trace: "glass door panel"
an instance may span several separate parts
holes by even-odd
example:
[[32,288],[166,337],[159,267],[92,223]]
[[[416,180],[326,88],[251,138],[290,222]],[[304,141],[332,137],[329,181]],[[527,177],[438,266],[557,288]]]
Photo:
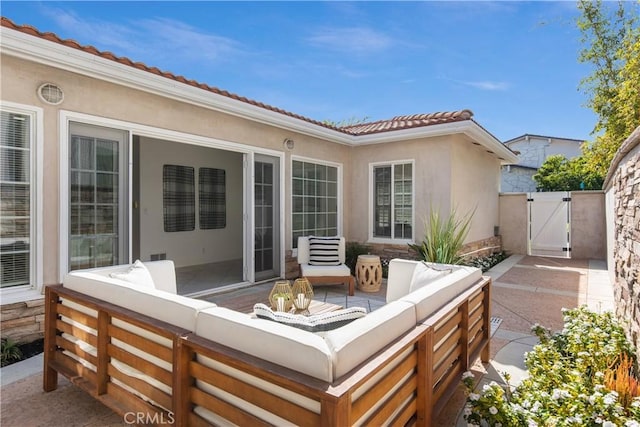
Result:
[[126,220],[128,212],[127,206],[126,181],[127,133],[122,131],[72,123],[70,138],[70,209],[69,270],[115,265],[128,262]]
[[254,246],[255,280],[263,280],[279,276],[280,272],[279,227],[279,175],[278,158],[256,155],[254,165]]

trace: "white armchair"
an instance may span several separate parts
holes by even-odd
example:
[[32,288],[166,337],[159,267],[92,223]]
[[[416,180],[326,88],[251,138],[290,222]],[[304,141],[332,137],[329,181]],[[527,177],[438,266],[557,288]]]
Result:
[[348,287],[348,295],[353,297],[355,289],[355,280],[351,273],[349,267],[345,265],[345,250],[346,246],[344,237],[336,238],[306,236],[298,238],[298,252],[297,259],[300,269],[300,276],[307,278],[311,284],[346,284]]

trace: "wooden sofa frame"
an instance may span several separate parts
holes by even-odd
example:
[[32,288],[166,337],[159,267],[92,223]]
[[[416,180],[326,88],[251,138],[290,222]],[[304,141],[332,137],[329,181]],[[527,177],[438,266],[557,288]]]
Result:
[[[380,425],[384,424],[430,426],[461,382],[461,376],[479,356],[486,363],[489,357],[491,285],[490,277],[483,277],[465,292],[350,372],[331,384],[199,337],[191,332],[65,288],[60,285],[46,287],[46,323],[43,384],[45,392],[56,389],[58,374],[63,375],[120,415],[145,413],[142,424],[156,425],[203,426],[211,425],[195,408],[203,408],[238,425],[272,425],[246,409],[246,404],[253,405],[283,420],[302,426]],[[121,361],[158,380],[172,389],[170,394],[139,379],[124,375],[112,365],[113,358]],[[173,370],[169,371],[111,343],[114,338],[171,364]],[[164,337],[166,345],[161,345],[121,326],[123,322]],[[60,336],[63,332],[83,340],[98,349],[95,357]],[[272,391],[274,386],[312,403],[312,410]],[[205,383],[240,399],[221,399],[219,393],[209,393]],[[96,311],[94,316],[70,306],[61,304],[63,299]],[[97,331],[93,335],[78,327],[78,322]],[[96,367],[94,371],[75,359],[82,358]],[[143,393],[148,399],[139,398],[131,389]]]

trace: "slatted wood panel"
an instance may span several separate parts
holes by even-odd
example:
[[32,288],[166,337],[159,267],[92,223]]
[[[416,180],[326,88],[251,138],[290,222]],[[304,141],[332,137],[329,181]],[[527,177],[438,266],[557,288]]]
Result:
[[433,327],[434,343],[431,349],[433,353],[432,379],[433,418],[437,417],[445,405],[450,395],[454,393],[460,381],[461,374],[468,369],[473,361],[479,356],[481,351],[488,353],[490,312],[490,278],[484,279],[432,315],[425,323]]
[[[439,414],[460,381],[460,375],[476,357],[488,355],[490,311],[490,278],[485,278],[345,376],[330,384],[209,341],[181,329],[60,287],[47,290],[44,388],[54,390],[58,371],[120,414],[130,411],[147,413],[180,426],[210,426],[209,422],[194,411],[196,407],[204,408],[239,425],[269,425],[266,421],[237,404],[213,395],[203,384],[208,384],[297,425],[349,426],[357,423],[367,425],[405,425],[428,426]],[[109,363],[113,357],[171,387],[171,395],[144,381],[126,376]],[[319,413],[294,403],[263,388],[258,379],[314,401],[320,405]],[[118,319],[169,339],[174,344],[169,348],[112,323],[113,319]],[[172,371],[167,370],[110,342],[112,337],[173,365]],[[55,336],[62,330],[95,346],[99,357],[93,356],[69,341]],[[60,295],[98,312],[97,319],[69,307],[60,310]],[[85,321],[96,327],[97,337],[60,319],[63,311],[66,318]],[[97,372],[93,372],[62,353],[63,348],[97,365]],[[114,382],[118,380],[148,397],[171,412],[137,397]],[[204,356],[232,369],[224,372],[204,364],[199,356]],[[247,381],[234,376],[233,369],[249,376]]]
[[[45,318],[47,333],[46,341],[44,389],[49,390],[55,389],[57,372],[62,374],[122,415],[128,412],[144,412],[151,419],[170,421],[174,418],[170,412],[174,404],[172,395],[150,383],[121,371],[111,363],[117,360],[162,383],[171,389],[174,382],[173,372],[153,363],[151,359],[156,358],[172,365],[174,358],[174,347],[180,337],[190,332],[122,308],[58,286],[46,287],[46,309]],[[85,348],[61,336],[63,332],[96,348],[97,356],[92,354]],[[96,316],[91,316],[76,308],[61,304],[62,298],[94,311]],[[170,348],[146,338],[142,333],[155,334],[171,344]],[[94,371],[68,355],[64,351],[68,352],[96,367]],[[114,338],[132,347],[127,350],[110,342]],[[134,325],[133,331],[112,324],[117,319],[122,324]],[[93,334],[71,322],[88,326],[97,332]],[[135,393],[128,390],[123,386],[131,387]],[[145,332],[135,332],[135,327]]]

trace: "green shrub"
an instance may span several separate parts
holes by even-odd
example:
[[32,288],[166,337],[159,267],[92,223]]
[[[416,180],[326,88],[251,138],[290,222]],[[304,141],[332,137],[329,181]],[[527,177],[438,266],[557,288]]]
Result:
[[440,214],[432,207],[430,211],[428,221],[425,222],[425,236],[422,244],[409,244],[409,247],[417,253],[420,260],[439,263],[452,264],[461,264],[464,258],[460,256],[460,251],[469,232],[473,212],[472,212],[458,219],[455,208],[447,218],[441,218]]
[[1,354],[1,358],[0,363],[2,367],[9,364],[12,362],[20,360],[22,357],[22,353],[20,349],[17,344],[8,338],[1,338],[1,348],[0,350]]
[[[484,386],[480,392],[474,392],[473,373],[463,374],[463,381],[468,391],[467,403],[464,410],[465,418],[470,425],[511,426],[557,426],[640,427],[640,396],[622,400],[617,391],[607,388],[607,378],[611,378],[611,371],[618,371],[620,361],[630,358],[635,361],[632,350],[623,330],[610,313],[597,314],[584,307],[564,311],[564,329],[556,335],[536,324],[532,329],[540,341],[525,358],[529,376],[511,392],[509,385],[503,387],[494,382]],[[637,373],[630,374],[630,383],[637,382]]]

